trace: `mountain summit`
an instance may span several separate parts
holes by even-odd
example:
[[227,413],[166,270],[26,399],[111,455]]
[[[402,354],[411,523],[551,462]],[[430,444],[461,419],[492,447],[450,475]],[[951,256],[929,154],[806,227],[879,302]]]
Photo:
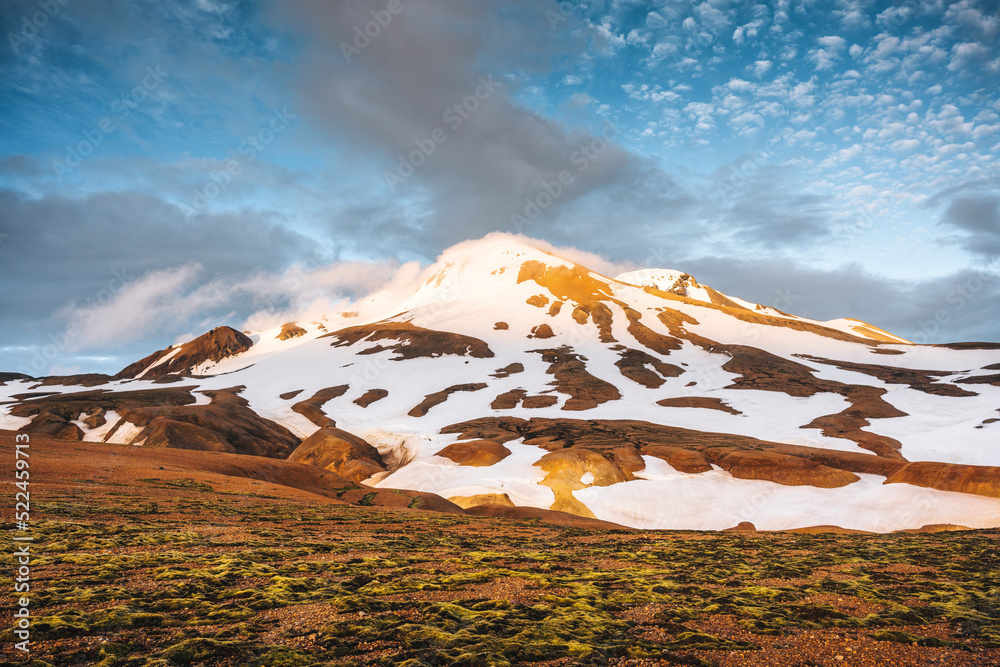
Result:
[[0,427],[99,442],[233,452],[309,463],[370,487],[427,491],[479,512],[501,505],[558,510],[638,528],[725,529],[747,521],[764,530],[827,525],[880,532],[933,525],[1000,526],[1000,345],[918,346],[858,320],[813,321],[720,293],[680,271],[649,269],[609,277],[524,239],[495,235],[448,249],[405,295],[367,308],[242,334],[222,326],[185,345],[160,351],[104,380],[14,378],[1,385]]

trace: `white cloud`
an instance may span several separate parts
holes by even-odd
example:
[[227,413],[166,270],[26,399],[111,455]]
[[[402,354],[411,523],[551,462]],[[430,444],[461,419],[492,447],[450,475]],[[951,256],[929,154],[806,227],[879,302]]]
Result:
[[888,8],[877,15],[876,20],[876,24],[881,27],[892,30],[897,30],[906,24],[909,20],[915,16],[917,10],[912,5],[904,4],[900,6]]
[[658,103],[665,102],[675,102],[680,100],[681,96],[674,91],[662,89],[659,85],[651,86],[647,84],[638,85],[629,83],[630,84],[623,84],[622,88],[631,99]]
[[921,141],[914,139],[902,139],[891,143],[890,149],[896,152],[912,152],[919,148]]
[[652,11],[647,14],[646,21],[646,25],[650,28],[664,28],[669,27],[670,23],[657,11]]
[[756,60],[752,67],[752,72],[754,76],[759,78],[766,74],[772,67],[772,61],[768,60]]
[[858,143],[851,146],[837,151],[821,162],[820,167],[827,168],[838,166],[853,159],[861,154],[862,148]]
[[200,266],[192,264],[147,273],[140,278],[127,282],[107,300],[95,305],[68,303],[56,313],[56,318],[67,321],[68,351],[92,348],[112,348],[157,334],[186,331],[188,327],[202,325],[206,319],[218,322],[234,315],[219,315],[220,309],[228,309],[240,299],[248,301],[257,312],[247,321],[259,328],[298,319],[318,309],[330,312],[335,303],[345,307],[353,297],[372,292],[400,270],[397,262],[387,262],[343,262],[312,268],[293,266],[281,274],[260,273],[242,277],[219,277],[199,282],[204,272]]
[[732,36],[733,41],[740,46],[744,45],[748,39],[752,39],[757,37],[761,28],[765,25],[763,19],[758,19],[749,23],[740,26],[736,28]]
[[992,49],[978,42],[963,42],[953,46],[951,55],[951,59],[948,65],[948,69],[952,71],[965,71],[976,67],[988,62],[993,53]]
[[672,54],[676,53],[678,49],[675,44],[668,42],[658,42],[654,47],[649,55],[643,62],[648,66],[652,66],[666,58]]
[[696,6],[695,11],[698,15],[703,26],[714,33],[718,33],[731,23],[726,13],[714,7],[711,3],[706,1]]
[[727,85],[729,89],[735,92],[749,92],[754,90],[755,86],[754,84],[748,81],[734,77],[729,80]]
[[817,137],[817,133],[813,131],[803,129],[792,134],[789,138],[789,143],[791,144],[808,143]]

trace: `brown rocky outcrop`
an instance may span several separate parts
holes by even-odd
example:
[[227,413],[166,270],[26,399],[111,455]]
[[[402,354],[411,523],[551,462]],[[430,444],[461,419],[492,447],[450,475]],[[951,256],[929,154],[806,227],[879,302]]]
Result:
[[728,472],[736,478],[768,481],[791,486],[807,485],[823,488],[838,488],[860,480],[859,476],[847,471],[829,467],[809,460],[772,451],[734,451],[716,454],[715,450],[708,450],[706,454],[714,463]]
[[491,404],[491,408],[497,410],[507,410],[516,408],[519,404],[523,407],[527,409],[550,407],[558,402],[558,397],[551,395],[528,395],[527,390],[518,388],[511,390],[497,396]]
[[482,340],[469,336],[449,332],[425,329],[406,322],[381,321],[376,323],[345,328],[322,336],[336,339],[331,345],[337,347],[352,346],[360,342],[396,341],[389,345],[377,344],[356,353],[362,355],[373,354],[386,350],[392,350],[396,355],[392,360],[397,361],[425,357],[437,357],[445,355],[470,356],[476,358],[490,358],[494,356],[488,345]]
[[885,484],[904,483],[946,491],[957,492],[1000,498],[1000,467],[979,466],[934,462],[913,462],[904,465],[898,471],[887,478]]
[[641,448],[641,454],[661,459],[680,472],[692,474],[707,472],[713,469],[711,464],[700,452],[687,450],[680,448],[661,445],[649,445]]
[[520,373],[524,371],[524,366],[519,362],[514,362],[503,368],[499,369],[494,373],[489,375],[492,377],[502,379],[516,373]]
[[586,369],[586,358],[574,353],[570,347],[563,346],[554,349],[530,350],[532,352],[541,354],[544,361],[550,365],[546,373],[555,376],[555,381],[549,384],[560,392],[570,396],[561,409],[566,410],[587,410],[607,401],[620,399],[621,395],[615,386],[590,374]]
[[603,343],[612,343],[617,342],[612,333],[613,314],[609,307],[600,301],[589,303],[582,303],[574,308],[572,316],[575,321],[580,324],[586,324],[589,318],[598,329],[599,333],[599,340]]
[[346,393],[350,385],[339,385],[318,390],[315,394],[308,399],[298,402],[292,406],[292,410],[304,416],[317,426],[322,427],[336,427],[336,421],[328,416],[322,408],[325,403]]
[[487,383],[468,383],[466,384],[454,385],[443,390],[426,395],[423,401],[408,412],[409,416],[416,417],[423,417],[433,407],[445,401],[451,393],[462,391],[467,392],[478,391],[487,387]]
[[56,438],[74,440],[83,440],[83,431],[75,424],[61,416],[48,411],[41,411],[33,418],[31,423],[20,430],[35,434],[47,435]]
[[533,295],[526,300],[526,304],[541,308],[545,307],[549,303],[549,299],[543,295]]
[[[609,461],[598,452],[585,449],[562,449],[545,455],[535,464],[548,474],[539,484],[550,487],[555,495],[555,501],[549,509],[595,518],[592,512],[581,502],[573,496],[572,491],[593,486],[607,486],[628,480],[629,476],[617,465]],[[593,481],[588,484],[581,482],[581,478],[588,473],[593,474]]]
[[366,409],[371,404],[388,396],[388,391],[384,389],[370,389],[352,402]]
[[832,360],[820,357],[799,354],[795,356],[806,359],[812,362],[833,366],[842,370],[852,371],[872,376],[888,384],[899,384],[906,385],[913,389],[934,395],[958,397],[977,395],[952,384],[936,382],[936,379],[951,374],[944,372],[903,368],[899,367]]
[[478,494],[471,496],[459,496],[449,497],[447,500],[453,503],[464,509],[476,507],[484,505],[494,505],[504,507],[516,507],[506,493],[500,494],[490,493],[488,494]]
[[475,440],[459,442],[449,445],[438,451],[436,455],[449,459],[460,465],[476,467],[484,467],[493,465],[509,456],[512,452],[502,444],[488,440]]
[[256,414],[238,394],[241,388],[202,392],[213,400],[207,405],[190,405],[196,401],[189,391],[192,387],[181,387],[120,392],[100,391],[80,392],[29,399],[11,408],[11,415],[33,418],[32,422],[21,430],[80,440],[83,432],[71,421],[86,413],[88,426],[96,427],[103,424],[107,412],[114,411],[121,417],[121,423],[130,422],[142,430],[132,441],[147,447],[188,449],[234,453],[284,459],[300,440],[283,427]]
[[88,374],[83,374],[64,376],[47,376],[38,380],[39,386],[78,386],[91,387],[105,384],[115,379],[111,376],[103,374],[92,373]]
[[614,348],[618,351],[620,358],[615,364],[623,376],[648,388],[658,388],[669,378],[678,377],[684,372],[683,368],[664,362],[658,358],[643,351],[627,348],[623,346],[618,346]]
[[733,408],[720,399],[712,397],[673,397],[656,401],[656,404],[665,407],[698,408],[718,410],[733,415],[739,415],[743,413]]
[[195,367],[210,361],[218,362],[246,351],[253,347],[253,342],[249,337],[230,327],[222,326],[214,329],[180,346],[180,350],[167,361],[154,368],[148,368],[177,348],[168,348],[155,353],[124,368],[116,375],[115,379],[142,377],[148,379],[176,374],[189,375]]
[[546,339],[554,337],[554,334],[551,328],[548,324],[542,324],[532,328],[528,338]]
[[282,325],[281,329],[276,338],[283,341],[288,339],[302,336],[308,333],[307,330],[298,325],[296,322],[290,322]]
[[[890,476],[907,463],[898,458],[773,442],[744,436],[693,430],[636,420],[596,420],[496,417],[487,417],[444,427],[441,433],[459,433],[463,439],[487,439],[504,442],[520,437],[525,443],[552,451],[585,449],[602,453],[605,458],[617,464],[625,463],[622,449],[633,449],[642,455],[659,457],[681,472],[698,473],[709,471],[713,463],[735,475],[787,484],[841,485],[857,480],[855,474],[875,474]],[[626,477],[637,471],[634,463],[632,470],[626,465],[617,465]]]
[[337,428],[326,427],[319,430],[301,443],[288,457],[289,461],[312,465],[325,469],[358,483],[386,469],[378,450],[362,439],[352,434]]
[[115,379],[135,378],[141,376],[146,380],[173,374],[190,375],[195,367],[210,361],[215,362],[241,353],[251,348],[253,344],[252,340],[242,333],[227,326],[220,326],[191,341],[179,346],[180,350],[167,361],[153,368],[151,366],[172,352],[177,348],[169,348],[157,352],[141,360],[130,365],[115,375]]
[[524,396],[521,402],[522,407],[526,409],[534,409],[550,407],[558,403],[558,397],[548,394],[542,394],[540,395],[532,395]]
[[993,374],[991,375],[987,375],[967,377],[956,381],[961,384],[989,384],[995,386],[1000,386],[1000,374]]
[[143,429],[134,441],[142,442],[144,447],[160,447],[224,452],[283,459],[299,444],[299,439],[284,427],[259,415],[250,408],[248,402],[237,394],[243,387],[202,392],[212,399],[209,405],[196,405],[126,408],[118,409],[122,419]]
[[95,415],[102,415],[109,411],[114,411],[120,414],[127,410],[143,407],[182,406],[196,402],[189,390],[194,387],[185,387],[118,392],[99,390],[61,394],[47,394],[39,396],[18,395],[25,400],[10,408],[10,414],[18,417],[33,418],[32,422],[20,430],[27,432],[44,433],[55,437],[82,440],[82,431],[72,422],[82,414],[95,416],[95,424],[98,419]]

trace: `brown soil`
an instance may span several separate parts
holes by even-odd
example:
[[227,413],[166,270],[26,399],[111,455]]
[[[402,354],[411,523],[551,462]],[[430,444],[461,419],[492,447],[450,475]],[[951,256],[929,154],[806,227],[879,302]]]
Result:
[[617,524],[592,518],[588,518],[565,512],[526,507],[518,507],[501,504],[485,504],[470,507],[466,509],[467,514],[483,517],[488,517],[519,521],[540,521],[550,525],[591,530],[630,530]]
[[[328,470],[293,463],[221,454],[60,441],[31,435],[33,529],[48,529],[51,538],[32,546],[32,613],[35,621],[54,615],[82,619],[81,628],[33,629],[31,657],[41,664],[143,663],[185,640],[223,652],[202,664],[400,664],[415,657],[428,664],[456,664],[428,650],[427,636],[446,636],[451,647],[464,649],[476,640],[477,656],[489,661],[492,642],[510,641],[509,625],[485,625],[490,609],[525,611],[556,640],[549,647],[599,623],[606,628],[596,641],[618,643],[585,656],[563,650],[562,657],[521,663],[539,665],[588,663],[630,667],[661,664],[797,667],[835,665],[917,667],[936,665],[983,667],[1000,664],[995,638],[996,597],[989,583],[998,531],[968,531],[921,535],[839,535],[829,526],[801,530],[809,534],[741,532],[721,533],[639,531],[553,511],[485,505],[465,511],[437,496],[356,487]],[[652,659],[628,655],[641,638],[651,638],[659,648],[691,632],[708,633],[708,642],[746,642],[743,648],[679,647]],[[87,625],[88,617],[125,603],[130,614],[156,605],[160,624]],[[941,641],[936,645],[918,645],[879,637],[886,629]],[[290,592],[285,599],[247,606],[247,601],[280,585]],[[406,645],[382,632],[400,628],[422,632]],[[772,630],[753,630],[779,612],[789,620]],[[246,609],[246,618],[205,618],[206,611],[231,613]],[[259,566],[277,574],[247,576],[235,568]],[[11,452],[14,432],[0,432],[0,445]],[[820,612],[848,614],[847,625]],[[406,508],[434,506],[451,515]],[[172,651],[175,664],[195,663]]]
[[[406,499],[405,507],[416,498],[420,498],[419,506],[424,510],[462,514],[462,509],[435,494],[404,490],[377,490],[354,484],[346,478],[317,466],[290,461],[235,454],[184,449],[162,449],[56,439],[31,433],[32,487],[40,483],[50,490],[79,488],[80,481],[112,487],[133,487],[137,480],[156,479],[168,485],[161,492],[154,487],[147,489],[147,501],[157,497],[177,497],[182,488],[171,484],[178,482],[208,483],[217,493],[235,493],[268,494],[292,503],[318,500],[335,505],[358,504],[365,492],[371,495],[363,504],[375,506],[397,506],[399,496]],[[12,450],[15,432],[0,430],[0,444]],[[355,495],[345,494],[344,489],[355,489]]]

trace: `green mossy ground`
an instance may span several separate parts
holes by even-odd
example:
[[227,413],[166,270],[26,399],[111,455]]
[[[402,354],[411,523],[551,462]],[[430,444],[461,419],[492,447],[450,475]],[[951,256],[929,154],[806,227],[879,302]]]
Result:
[[[174,483],[168,493],[156,479],[137,482],[162,491],[156,496],[111,487],[76,499],[33,503],[33,631],[33,659],[52,665],[152,666],[191,665],[446,665],[615,664],[632,659],[659,659],[663,664],[712,665],[731,652],[753,652],[773,638],[830,630],[878,641],[982,655],[1000,647],[1000,560],[997,531],[880,536],[594,531],[416,512],[390,512],[378,508],[272,501],[259,496],[215,493],[204,483]],[[706,632],[702,623],[720,615],[732,618],[740,637]],[[921,626],[948,624],[948,639],[921,634]],[[8,648],[14,639],[9,629],[0,638]],[[2,566],[9,572],[14,562],[5,554]]]

